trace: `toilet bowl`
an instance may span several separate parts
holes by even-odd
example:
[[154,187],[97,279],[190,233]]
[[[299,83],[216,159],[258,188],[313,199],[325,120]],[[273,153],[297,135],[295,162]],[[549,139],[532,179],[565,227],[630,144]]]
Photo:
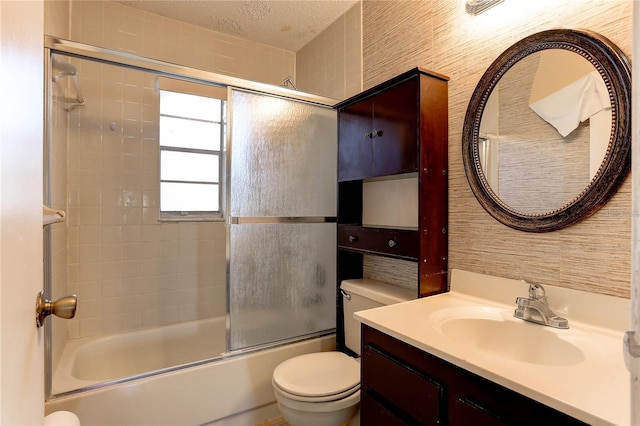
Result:
[[353,358],[340,352],[323,352],[303,355],[292,358],[280,364],[274,371],[272,383],[281,414],[292,425],[345,425],[355,416],[359,408],[360,367],[358,362]]
[[[294,357],[283,362],[275,368],[272,379],[274,392],[280,412],[286,421],[293,426],[341,426],[346,425],[357,426],[359,422],[360,380],[360,364],[356,359],[342,352],[333,351],[307,354]],[[343,281],[341,287],[343,298],[345,333],[346,346],[356,353],[360,354],[360,324],[352,317],[355,311],[397,303],[415,298],[415,291],[370,280],[360,279]]]
[[45,416],[44,421],[44,426],[80,426],[80,421],[78,417],[75,413],[67,411],[56,411]]

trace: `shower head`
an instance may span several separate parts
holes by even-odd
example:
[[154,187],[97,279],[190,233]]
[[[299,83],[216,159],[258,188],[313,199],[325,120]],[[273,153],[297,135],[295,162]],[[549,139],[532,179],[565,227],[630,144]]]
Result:
[[77,76],[77,69],[74,65],[69,62],[64,61],[60,60],[57,56],[53,55],[52,60],[52,67],[54,72],[53,79],[54,82],[58,82],[62,78],[68,76]]
[[283,81],[283,86],[287,88],[289,88],[289,84],[294,90],[299,90],[296,86],[293,81],[293,77],[289,76]]
[[85,104],[84,97],[81,90],[78,78],[78,74],[76,66],[68,62],[59,59],[56,55],[52,55],[52,65],[53,75],[52,80],[57,84],[61,78],[67,77],[71,77],[73,86],[75,88],[77,100],[65,108],[68,112],[77,106],[81,106]]

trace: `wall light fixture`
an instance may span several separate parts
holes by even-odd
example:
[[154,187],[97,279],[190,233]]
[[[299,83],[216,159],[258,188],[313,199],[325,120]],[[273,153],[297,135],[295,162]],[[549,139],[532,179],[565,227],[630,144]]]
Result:
[[466,9],[466,12],[473,15],[476,15],[481,13],[495,5],[503,1],[504,0],[468,0],[465,5]]

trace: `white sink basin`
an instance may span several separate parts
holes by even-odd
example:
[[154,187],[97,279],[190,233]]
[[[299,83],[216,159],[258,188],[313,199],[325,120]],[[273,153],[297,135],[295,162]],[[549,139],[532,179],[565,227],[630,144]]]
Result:
[[565,366],[574,365],[584,361],[585,356],[582,350],[568,340],[575,331],[554,329],[543,325],[530,323],[513,317],[513,311],[506,311],[502,309],[486,307],[466,307],[440,310],[429,317],[429,322],[440,333],[457,344],[495,356],[511,360],[533,364],[552,366]]

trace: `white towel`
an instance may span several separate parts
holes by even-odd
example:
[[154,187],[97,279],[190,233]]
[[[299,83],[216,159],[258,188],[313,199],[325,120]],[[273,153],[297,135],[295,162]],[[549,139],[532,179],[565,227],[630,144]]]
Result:
[[531,109],[557,129],[560,134],[564,137],[571,133],[579,124],[598,112],[611,107],[607,88],[598,72],[594,71],[546,97],[530,105]]

